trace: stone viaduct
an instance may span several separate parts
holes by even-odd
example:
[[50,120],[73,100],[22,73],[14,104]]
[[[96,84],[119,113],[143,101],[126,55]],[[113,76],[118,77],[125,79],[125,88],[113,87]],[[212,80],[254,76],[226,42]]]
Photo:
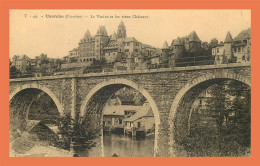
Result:
[[[192,104],[196,98],[203,90],[217,82],[230,79],[238,81],[251,87],[251,64],[243,63],[245,64],[228,64],[200,66],[180,67],[173,69],[158,69],[126,72],[106,73],[98,73],[79,75],[71,75],[53,76],[26,78],[10,79],[9,102],[15,100],[15,96],[19,96],[24,91],[28,91],[23,97],[24,103],[30,103],[34,95],[33,91],[38,90],[45,92],[53,99],[61,116],[69,115],[76,120],[84,119],[88,112],[89,105],[95,105],[97,109],[102,109],[104,105],[104,101],[108,99],[113,93],[119,89],[127,86],[135,89],[141,93],[147,99],[150,104],[154,114],[155,120],[154,156],[186,156],[176,144],[188,135],[188,120]],[[101,140],[99,153],[95,154],[102,157],[102,137]]]

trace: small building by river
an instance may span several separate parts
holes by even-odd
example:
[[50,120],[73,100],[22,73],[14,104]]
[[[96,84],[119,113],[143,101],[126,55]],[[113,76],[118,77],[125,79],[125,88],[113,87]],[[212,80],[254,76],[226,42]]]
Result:
[[142,106],[124,105],[117,105],[113,106],[109,105],[105,107],[103,113],[103,129],[105,132],[109,131],[123,133],[124,129],[123,119],[132,115],[133,114],[135,114]]
[[123,120],[124,124],[124,133],[129,134],[133,136],[144,136],[147,134],[153,133],[155,128],[155,124],[154,117],[152,110],[148,102],[145,102],[141,108],[133,115]]
[[108,105],[104,108],[103,115],[103,128],[104,132],[114,132],[124,134],[122,133],[133,135],[131,136],[136,136],[140,135],[144,136],[149,133],[153,133],[155,124],[154,117],[152,110],[148,102],[146,101],[143,105],[139,106],[129,105]]

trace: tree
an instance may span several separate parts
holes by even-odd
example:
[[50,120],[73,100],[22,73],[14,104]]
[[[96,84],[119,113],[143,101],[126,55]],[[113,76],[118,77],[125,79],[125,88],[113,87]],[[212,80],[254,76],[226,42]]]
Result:
[[106,65],[107,67],[106,59],[102,59],[100,60],[93,60],[92,64],[84,69],[84,73],[89,73],[102,72],[105,67]]
[[[207,89],[208,96],[206,100],[206,111],[202,114],[196,113],[199,117],[199,121],[196,121],[197,125],[192,124],[193,129],[191,135],[185,148],[190,151],[192,155],[207,156],[211,155],[218,156],[239,156],[248,155],[249,149],[251,145],[250,138],[251,140],[251,128],[250,126],[251,122],[250,117],[251,113],[251,109],[250,105],[251,99],[250,87],[237,81],[231,80],[216,83]],[[214,121],[216,123],[211,123]],[[216,124],[216,128],[214,127]]]
[[242,84],[236,81],[231,81],[233,82],[229,82],[229,89],[230,93],[233,97],[233,100],[231,104],[231,111],[235,112],[235,115],[233,119],[233,124],[231,128],[230,127],[231,138],[236,140],[239,143],[245,146],[250,146],[251,142],[250,143],[251,137],[251,95],[250,88],[247,84]]
[[93,141],[100,133],[100,129],[102,128],[96,127],[100,125],[95,125],[95,128],[91,123],[97,119],[93,120],[93,116],[94,108],[93,111],[88,111],[88,112],[90,116],[87,116],[81,123],[81,120],[77,121],[71,118],[72,117],[68,114],[60,120],[59,128],[59,132],[62,136],[59,146],[64,149],[70,150],[75,149],[73,150],[77,150],[78,147],[82,148],[89,149],[96,145],[94,141]]
[[21,71],[14,66],[13,66],[11,61],[10,60],[9,58],[9,68],[10,78],[13,79],[11,78],[16,78],[21,76]]
[[209,46],[212,47],[218,44],[218,40],[215,38],[214,38],[210,40],[212,41],[209,43]]
[[211,96],[206,101],[206,105],[210,115],[215,118],[217,126],[220,132],[222,130],[224,119],[225,119],[227,123],[227,119],[230,109],[228,106],[229,106],[231,101],[230,102],[230,97],[227,93],[227,89],[226,82],[222,81],[224,82],[219,82],[208,89],[208,91]]

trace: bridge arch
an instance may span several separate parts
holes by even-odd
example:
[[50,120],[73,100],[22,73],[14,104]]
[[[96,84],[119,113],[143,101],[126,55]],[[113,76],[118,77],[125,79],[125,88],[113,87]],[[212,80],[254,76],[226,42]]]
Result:
[[97,85],[92,89],[91,90],[84,99],[81,105],[80,112],[80,117],[84,117],[86,113],[86,108],[88,104],[88,103],[93,95],[103,88],[110,85],[125,85],[130,87],[136,90],[142,94],[147,100],[149,103],[154,115],[155,125],[155,131],[154,150],[154,156],[155,156],[158,150],[157,143],[158,142],[159,130],[160,119],[159,112],[157,106],[155,102],[147,90],[132,81],[126,79],[120,78],[116,79],[112,79],[102,82]]
[[33,83],[31,84],[25,84],[18,87],[12,92],[11,93],[9,96],[9,103],[10,103],[14,96],[23,90],[28,89],[38,89],[46,93],[54,102],[57,107],[58,111],[60,115],[61,116],[65,116],[63,107],[54,93],[48,88],[44,86]]
[[[176,119],[176,115],[178,111],[179,106],[180,106],[183,99],[192,89],[200,87],[204,90],[218,81],[229,80],[234,80],[247,85],[251,88],[251,80],[240,74],[235,73],[233,72],[225,73],[219,72],[217,72],[213,74],[207,74],[207,75],[196,78],[189,82],[178,92],[173,101],[170,109],[168,122],[169,126],[169,146],[170,156],[176,156],[174,151],[175,137],[175,133],[174,131],[176,127],[175,123]],[[195,94],[192,94],[189,99],[190,99],[189,104],[192,104],[191,99],[192,101],[191,96],[193,96],[193,97],[197,95],[201,92],[201,89],[200,92]]]

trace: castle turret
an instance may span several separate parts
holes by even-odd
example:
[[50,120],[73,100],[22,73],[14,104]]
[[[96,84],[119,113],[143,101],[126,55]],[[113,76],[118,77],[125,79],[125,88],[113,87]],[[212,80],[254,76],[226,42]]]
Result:
[[179,37],[172,43],[173,49],[173,53],[171,53],[170,60],[169,64],[170,64],[171,67],[173,67],[177,66],[177,64],[180,60],[180,58],[183,58],[184,54],[184,47],[183,43]]
[[201,49],[201,41],[195,31],[191,32],[188,36],[189,44],[189,51],[194,52],[195,52]]
[[167,42],[166,40],[163,45],[162,52],[162,58],[161,59],[163,68],[164,67],[168,67],[169,63],[169,54],[170,50]]
[[163,44],[163,49],[167,49],[169,47],[167,42],[166,40]]
[[117,40],[117,36],[115,32],[111,35],[111,36],[110,40],[113,41]]
[[89,31],[88,29],[84,36],[84,38],[92,37],[91,36],[91,35]]
[[108,36],[107,33],[105,26],[99,26],[98,30],[97,31],[96,36],[99,35],[104,36]]
[[224,43],[224,51],[223,53],[225,57],[226,55],[227,60],[232,61],[233,56],[232,51],[233,38],[232,37],[229,31],[228,30]]
[[174,57],[178,59],[179,58],[183,58],[184,48],[183,44],[180,39],[179,37],[174,41],[173,45],[174,51]]
[[83,37],[80,41],[81,43],[86,42],[91,40],[91,35],[89,31],[90,30],[87,30]]
[[104,57],[103,48],[106,44],[107,46],[107,44],[109,40],[109,35],[108,37],[107,32],[105,26],[99,26],[99,27],[95,36],[95,55],[96,59],[103,59]]
[[124,21],[121,21],[118,27],[117,32],[117,37],[120,38],[126,38],[127,34],[126,36],[126,28],[123,22]]

